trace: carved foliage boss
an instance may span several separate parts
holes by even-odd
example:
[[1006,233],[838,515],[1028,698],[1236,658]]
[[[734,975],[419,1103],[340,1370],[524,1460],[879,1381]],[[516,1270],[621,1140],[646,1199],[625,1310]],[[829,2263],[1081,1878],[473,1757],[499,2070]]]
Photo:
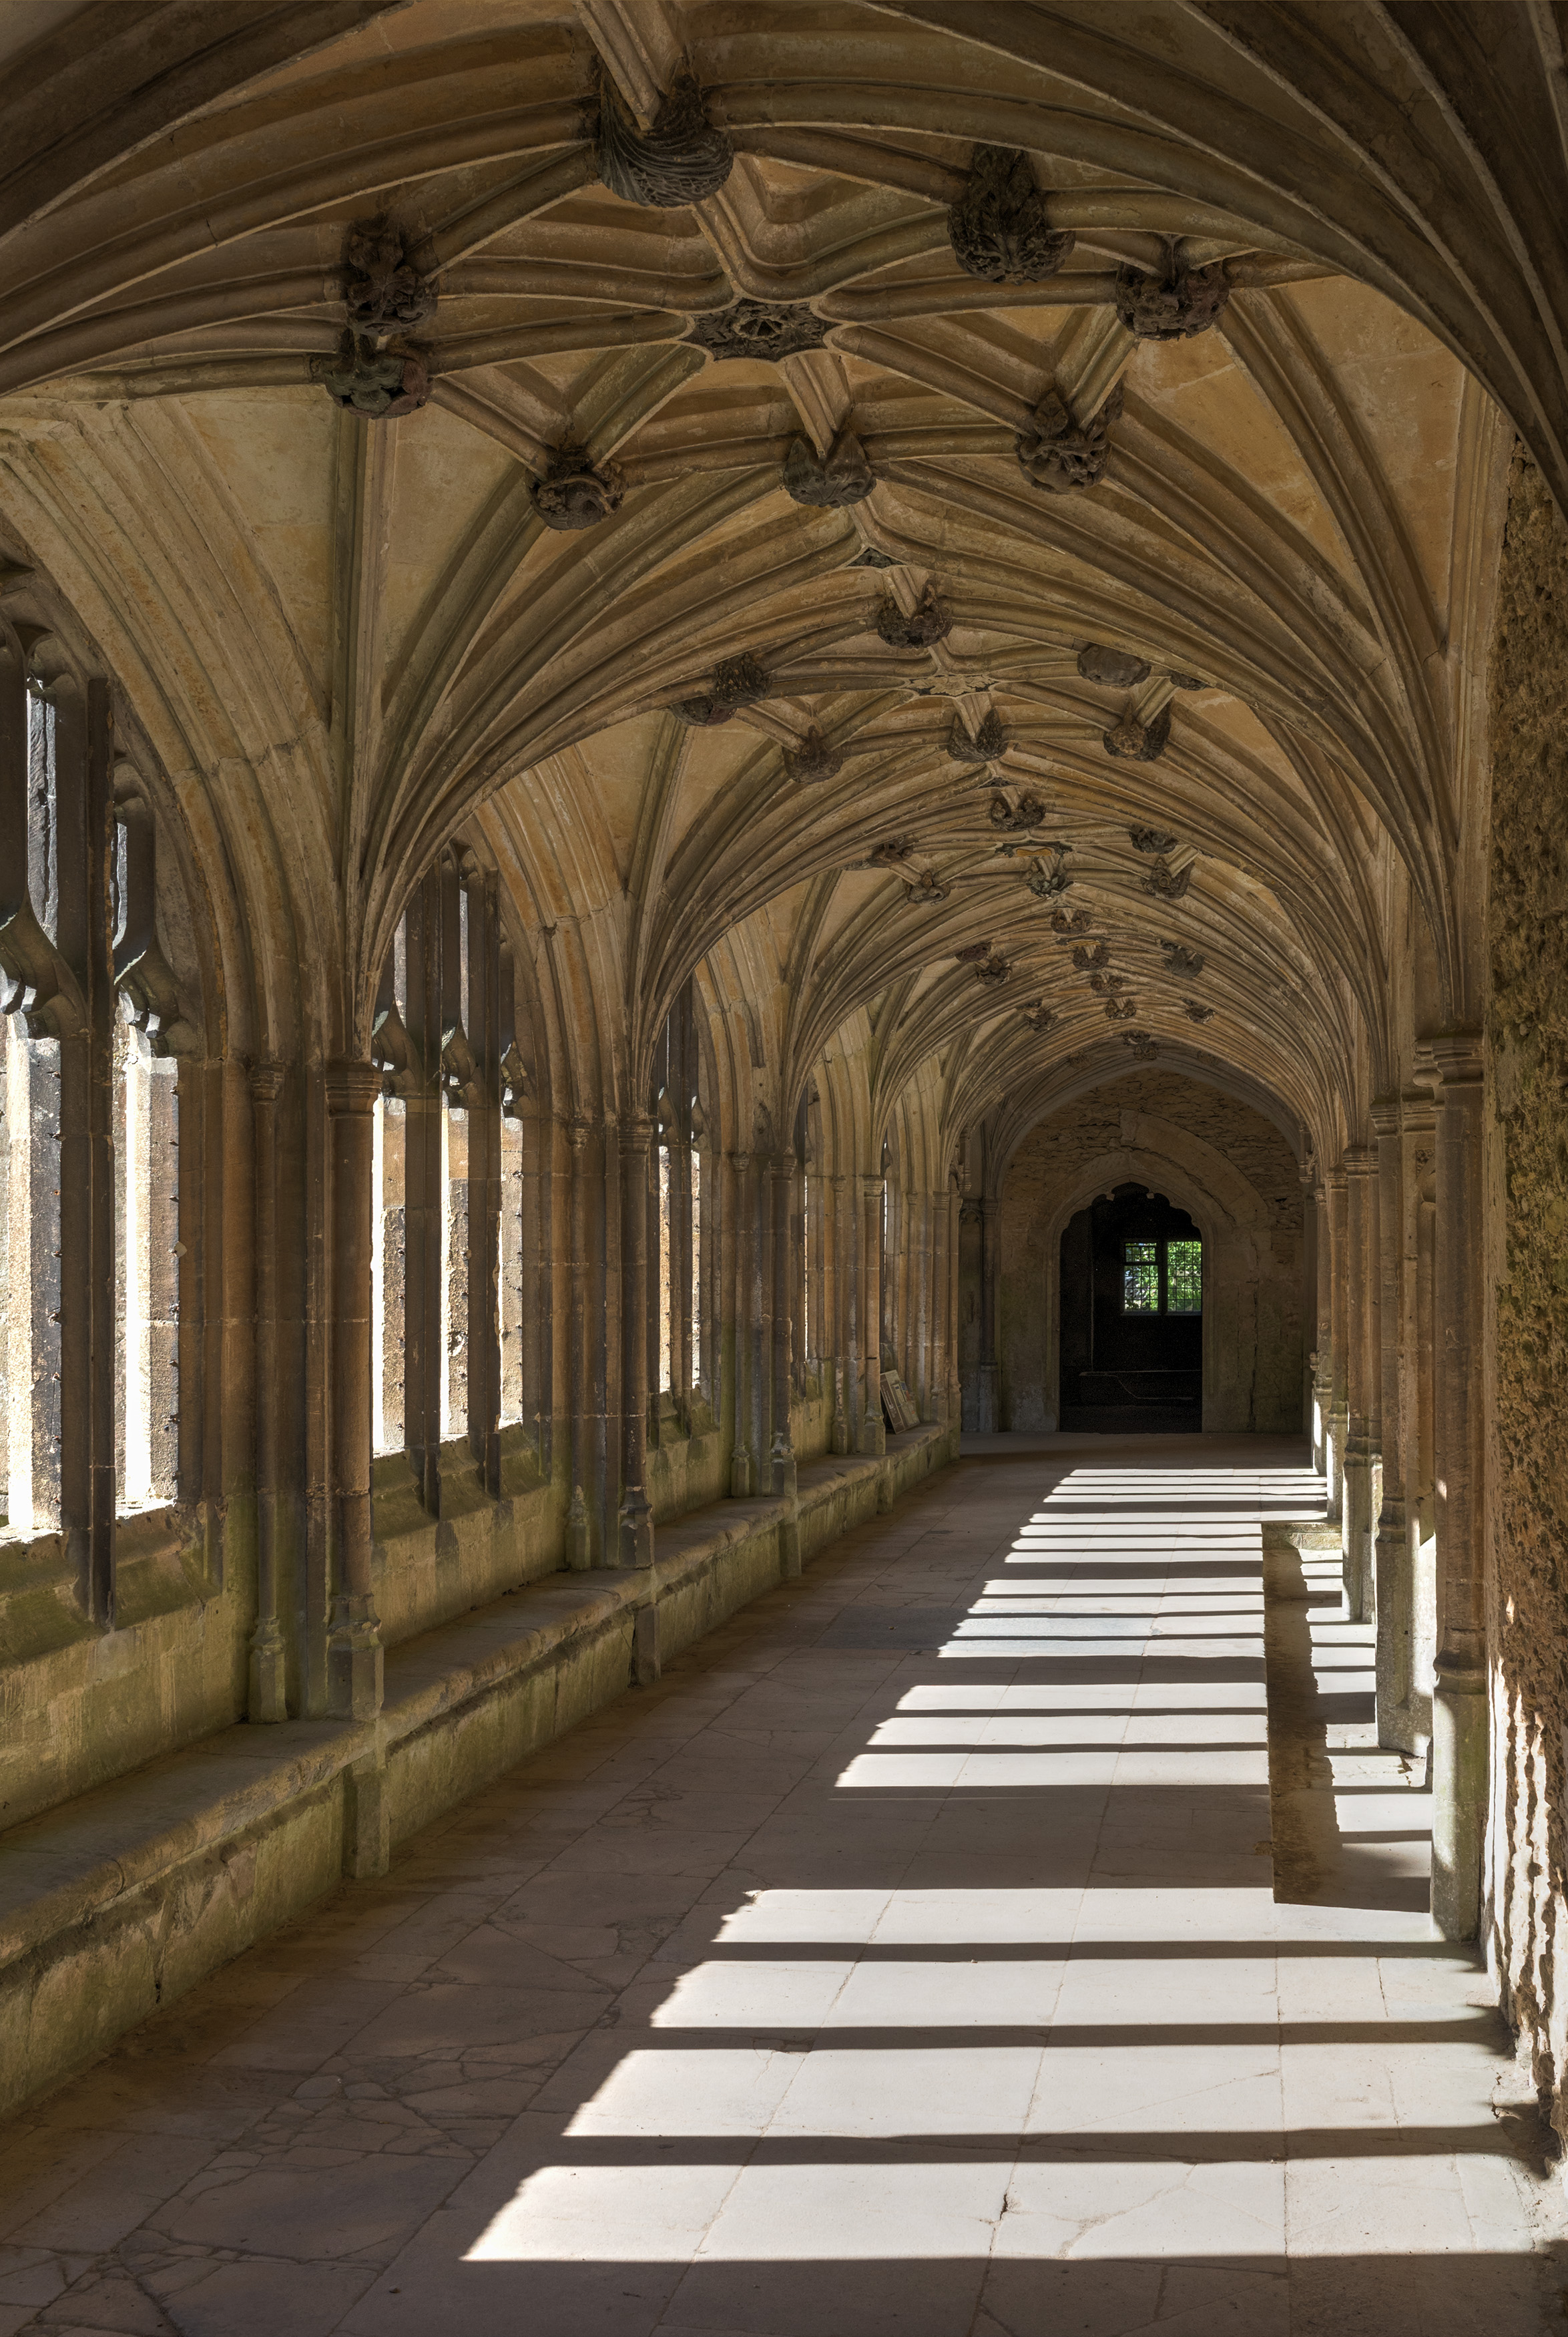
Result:
[[597,162],[601,181],[621,199],[647,207],[674,208],[697,201],[719,191],[729,176],[734,159],[727,138],[709,122],[702,93],[689,72],[677,75],[646,131],[638,126],[608,73],[600,73]]
[[1037,188],[1027,155],[1020,150],[979,143],[974,147],[966,191],[948,210],[948,233],[956,259],[967,273],[991,282],[1041,281],[1055,274],[1072,252],[1076,240],[1072,232],[1050,228],[1047,196]]

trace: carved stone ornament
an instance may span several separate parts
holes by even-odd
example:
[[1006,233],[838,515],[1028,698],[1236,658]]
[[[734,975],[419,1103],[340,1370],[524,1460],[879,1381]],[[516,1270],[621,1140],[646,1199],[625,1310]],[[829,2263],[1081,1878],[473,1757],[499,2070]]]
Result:
[[1008,737],[998,710],[993,707],[986,712],[975,734],[971,737],[959,710],[955,708],[947,740],[947,751],[950,758],[968,765],[983,766],[1003,756],[1008,747]]
[[566,443],[552,452],[545,475],[531,484],[530,494],[534,508],[546,525],[559,532],[574,532],[596,525],[618,507],[624,491],[619,473],[613,463],[596,467],[586,450]]
[[823,346],[830,325],[803,304],[766,302],[743,297],[726,309],[697,317],[685,338],[704,349],[716,360],[749,358],[772,362]]
[[1028,156],[1021,150],[979,143],[974,147],[965,191],[948,210],[948,231],[955,258],[966,273],[990,282],[1042,281],[1057,272],[1075,248],[1076,237],[1071,230],[1051,229],[1046,195],[1037,187]]
[[1122,1032],[1123,1041],[1136,1057],[1144,1061],[1157,1056],[1160,1051],[1157,1041],[1149,1033],[1139,1031]]
[[1100,996],[1114,996],[1126,988],[1129,977],[1115,972],[1097,972],[1090,974],[1090,989]]
[[899,865],[909,859],[916,848],[916,838],[905,836],[894,836],[880,841],[864,859],[848,864],[850,868],[856,870],[879,869]]
[[999,954],[991,954],[974,967],[977,979],[983,984],[992,986],[1001,983],[1008,978],[1011,969],[1009,961]]
[[989,939],[960,947],[952,953],[959,963],[978,963],[989,957],[992,951],[992,944]]
[[1184,944],[1163,939],[1159,944],[1165,956],[1164,971],[1168,973],[1194,977],[1203,971],[1205,961],[1203,956]]
[[784,768],[790,779],[798,784],[814,784],[827,781],[836,777],[842,768],[844,758],[832,749],[815,725],[810,727],[797,749],[784,748],[783,752]]
[[1200,677],[1188,673],[1171,671],[1168,677],[1174,689],[1189,692],[1206,689],[1211,686]]
[[401,233],[376,222],[351,230],[347,245],[345,294],[349,325],[359,331],[374,334],[414,327],[427,320],[436,309],[436,290],[407,260]]
[[951,888],[935,869],[926,869],[915,880],[905,884],[906,901],[912,904],[932,904],[945,902],[950,896]]
[[1123,325],[1139,339],[1162,341],[1191,337],[1211,328],[1223,313],[1232,289],[1222,262],[1189,269],[1178,261],[1176,240],[1169,239],[1165,269],[1152,274],[1127,264],[1119,268],[1114,298],[1116,313]]
[[600,74],[597,165],[601,181],[620,198],[646,207],[676,208],[701,200],[723,187],[733,167],[734,155],[726,134],[708,122],[703,93],[687,71],[677,75],[648,129],[640,129],[608,72]]
[[1029,1028],[1038,1033],[1043,1033],[1054,1027],[1059,1019],[1057,1013],[1042,1000],[1030,1008],[1022,1009],[1023,1018]]
[[1148,678],[1151,669],[1149,661],[1110,645],[1089,642],[1078,654],[1076,664],[1080,677],[1092,682],[1125,689],[1137,687]]
[[1183,1002],[1183,1010],[1188,1019],[1196,1023],[1203,1023],[1212,1019],[1215,1011],[1213,1007],[1187,998]]
[[755,656],[748,652],[720,662],[716,668],[710,690],[675,703],[670,710],[690,727],[715,727],[728,721],[740,709],[766,698],[772,688],[771,678]]
[[323,385],[336,406],[371,419],[394,418],[419,409],[428,399],[430,384],[423,352],[411,348],[377,348],[372,339],[349,330],[335,356],[313,356],[309,363],[310,378]]
[[1066,859],[1071,847],[1062,842],[1047,846],[1047,856],[1034,856],[1023,873],[1025,882],[1032,895],[1043,901],[1057,898],[1072,885],[1074,879],[1066,871]]
[[1070,912],[1059,906],[1052,914],[1051,924],[1053,932],[1061,934],[1088,931],[1092,925],[1092,914],[1086,908],[1078,908]]
[[1129,709],[1114,728],[1102,734],[1105,750],[1114,757],[1147,762],[1157,760],[1168,743],[1172,724],[1171,707],[1168,703],[1145,725]]
[[852,560],[847,563],[848,567],[884,571],[900,564],[891,557],[869,545]]
[[1010,834],[1025,834],[1039,826],[1047,818],[1047,808],[1041,798],[1031,794],[1023,795],[1015,807],[1006,796],[998,794],[991,797],[989,808],[989,824],[993,828]]
[[1171,833],[1146,826],[1133,826],[1127,831],[1134,848],[1142,854],[1152,856],[1167,854],[1177,846],[1178,838]]
[[1175,900],[1184,897],[1190,886],[1193,864],[1190,863],[1178,873],[1172,870],[1167,860],[1163,856],[1156,858],[1150,872],[1142,881],[1144,889],[1156,897]]
[[805,436],[797,436],[792,443],[783,465],[783,484],[787,494],[797,503],[813,508],[833,509],[853,506],[865,499],[875,484],[875,478],[858,436],[848,425],[838,433],[825,458],[820,457]]
[[1113,1022],[1131,1021],[1138,1012],[1135,999],[1129,997],[1121,1000],[1113,999],[1106,1002],[1103,1010],[1106,1018]]
[[1103,938],[1091,947],[1080,946],[1074,949],[1073,963],[1077,970],[1085,972],[1104,967],[1109,963],[1109,945]]
[[1087,424],[1077,424],[1057,391],[1048,390],[1037,407],[1031,426],[1016,438],[1017,458],[1030,483],[1054,493],[1082,491],[1098,483],[1104,473],[1110,450],[1110,426],[1121,415],[1124,395],[1119,383]]
[[926,649],[945,639],[951,631],[952,619],[941,602],[934,585],[928,582],[917,610],[909,615],[890,597],[882,599],[876,613],[875,629],[880,638],[890,646],[900,649]]

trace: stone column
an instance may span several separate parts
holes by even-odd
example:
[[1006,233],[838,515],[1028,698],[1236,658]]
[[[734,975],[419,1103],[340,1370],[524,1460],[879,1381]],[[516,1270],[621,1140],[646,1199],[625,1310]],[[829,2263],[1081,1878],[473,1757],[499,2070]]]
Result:
[[253,1723],[278,1723],[287,1718],[286,1652],[278,1613],[277,1532],[278,1467],[277,1110],[286,1067],[274,1060],[255,1064],[250,1078],[255,1147],[255,1286],[257,1333],[255,1417],[258,1521],[257,1618],[249,1647],[248,1717]]
[[1332,1400],[1331,1294],[1332,1251],[1329,1222],[1328,1191],[1320,1175],[1314,1182],[1310,1199],[1314,1231],[1313,1259],[1314,1349],[1312,1392],[1312,1426],[1313,1466],[1326,1479],[1330,1469],[1329,1419]]
[[1405,1508],[1413,1579],[1412,1731],[1417,1745],[1431,1738],[1433,1667],[1437,1646],[1436,1516],[1434,1398],[1436,1338],[1434,1307],[1436,1102],[1432,1088],[1417,1085],[1407,1090],[1402,1099],[1402,1132],[1405,1259],[1402,1382]]
[[1432,1913],[1441,1935],[1460,1941],[1478,1935],[1487,1783],[1486,1655],[1484,1598],[1484,1277],[1482,1210],[1484,1079],[1479,1033],[1447,1032],[1431,1043],[1440,1080],[1436,1149],[1437,1203],[1435,1272],[1438,1627],[1432,1739],[1433,1833]]
[[372,1228],[375,1105],[383,1087],[380,1070],[368,1062],[341,1060],[327,1066],[326,1090],[330,1126],[329,1158],[332,1257],[331,1391],[332,1483],[337,1544],[336,1588],[332,1601],[327,1648],[328,1705],[333,1717],[365,1719],[379,1712],[383,1698],[383,1648],[373,1594],[372,1455]]
[[934,1192],[930,1198],[929,1217],[931,1237],[931,1258],[930,1278],[930,1417],[941,1427],[949,1425],[950,1249],[953,1228],[949,1196],[944,1192]]
[[998,1371],[996,1353],[996,1280],[999,1201],[996,1196],[983,1195],[979,1202],[979,1272],[980,1337],[978,1377],[979,1381],[978,1431],[983,1433],[994,1433],[998,1424]]
[[773,1155],[769,1166],[773,1266],[772,1440],[770,1456],[772,1494],[784,1502],[786,1512],[779,1529],[781,1574],[785,1579],[798,1577],[802,1569],[797,1500],[797,1473],[791,1424],[791,1297],[796,1219],[794,1212],[795,1159],[787,1151]]
[[1381,1495],[1376,1542],[1377,1707],[1379,1744],[1408,1752],[1416,1749],[1413,1729],[1414,1573],[1405,1501],[1402,1356],[1405,1328],[1405,1277],[1406,1222],[1400,1106],[1398,1097],[1388,1097],[1372,1104],[1378,1160]]
[[961,1436],[962,1396],[959,1358],[960,1267],[960,1232],[962,1197],[959,1178],[955,1172],[950,1176],[947,1198],[948,1270],[946,1302],[947,1386],[951,1458],[958,1459]]
[[648,1403],[648,1200],[654,1132],[652,1119],[645,1113],[626,1113],[619,1128],[620,1208],[621,1403],[621,1504],[619,1513],[619,1563],[624,1567],[649,1567],[654,1561],[654,1536],[651,1511],[646,1494],[646,1445]]
[[879,1455],[886,1452],[886,1434],[881,1400],[881,1289],[882,1180],[879,1175],[864,1178],[860,1291],[860,1315],[864,1357],[864,1413],[862,1430],[862,1452]]
[[735,1229],[734,1315],[730,1328],[734,1362],[734,1426],[730,1491],[732,1498],[748,1499],[755,1491],[754,1458],[751,1439],[753,1392],[753,1254],[755,1241],[755,1200],[751,1174],[752,1156],[744,1150],[732,1156]]
[[1377,1509],[1376,1490],[1379,1355],[1377,1244],[1377,1153],[1370,1146],[1356,1145],[1347,1149],[1347,1387],[1348,1413],[1341,1528],[1344,1586],[1348,1615],[1355,1621],[1368,1619],[1375,1594],[1373,1574]]
[[1326,1176],[1329,1267],[1329,1348],[1327,1518],[1329,1523],[1341,1523],[1344,1508],[1344,1466],[1348,1432],[1348,1305],[1349,1266],[1347,1175],[1342,1164],[1331,1168]]

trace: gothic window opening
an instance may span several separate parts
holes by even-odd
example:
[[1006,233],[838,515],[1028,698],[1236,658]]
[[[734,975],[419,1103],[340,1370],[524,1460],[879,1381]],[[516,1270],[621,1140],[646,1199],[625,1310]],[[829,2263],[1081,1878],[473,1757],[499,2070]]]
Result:
[[703,1280],[705,1188],[699,1140],[705,1127],[699,1097],[698,1050],[693,986],[688,978],[667,1015],[655,1051],[651,1106],[656,1132],[649,1195],[649,1387],[677,1413],[686,1413],[705,1384]]
[[1122,1311],[1128,1315],[1200,1315],[1202,1311],[1202,1243],[1200,1239],[1126,1239],[1123,1245],[1123,1279]]

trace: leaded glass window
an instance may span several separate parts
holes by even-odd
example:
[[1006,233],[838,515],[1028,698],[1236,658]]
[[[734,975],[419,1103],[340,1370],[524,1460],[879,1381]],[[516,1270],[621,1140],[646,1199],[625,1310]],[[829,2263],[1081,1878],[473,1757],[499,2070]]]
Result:
[[1202,1244],[1198,1239],[1170,1240],[1166,1245],[1166,1311],[1171,1314],[1196,1315],[1202,1313]]
[[1126,1240],[1124,1245],[1123,1312],[1129,1313],[1159,1313],[1159,1243],[1152,1240]]

